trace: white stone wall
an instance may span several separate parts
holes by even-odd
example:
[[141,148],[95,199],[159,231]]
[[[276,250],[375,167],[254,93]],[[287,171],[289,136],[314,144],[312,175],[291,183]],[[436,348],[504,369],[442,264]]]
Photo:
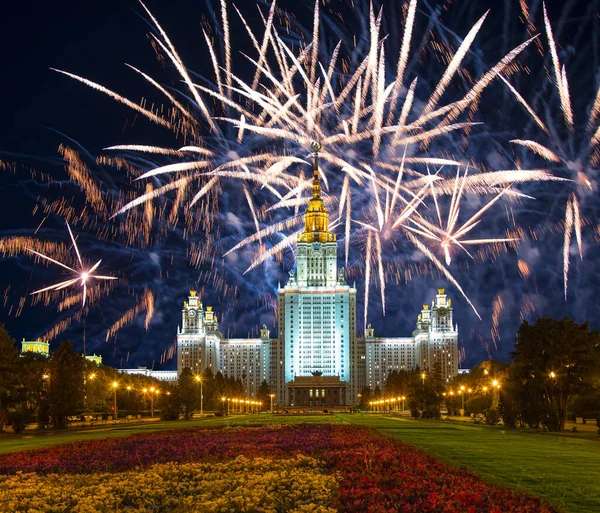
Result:
[[264,380],[270,383],[270,340],[256,339],[226,339],[221,342],[220,348],[221,366],[220,370],[223,374],[236,379],[241,379],[244,384],[247,394],[255,397],[260,384]]
[[373,390],[377,387],[383,389],[385,382],[390,371],[395,370],[413,370],[416,365],[415,339],[411,338],[372,338],[366,339],[366,374],[367,386]]

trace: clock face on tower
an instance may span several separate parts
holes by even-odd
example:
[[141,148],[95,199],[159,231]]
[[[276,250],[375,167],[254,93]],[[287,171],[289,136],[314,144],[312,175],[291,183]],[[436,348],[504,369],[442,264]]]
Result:
[[195,310],[191,310],[188,312],[188,316],[192,318],[195,317],[196,313],[196,311]]
[[444,317],[448,314],[448,310],[444,307],[442,307],[438,309],[438,314],[440,317]]

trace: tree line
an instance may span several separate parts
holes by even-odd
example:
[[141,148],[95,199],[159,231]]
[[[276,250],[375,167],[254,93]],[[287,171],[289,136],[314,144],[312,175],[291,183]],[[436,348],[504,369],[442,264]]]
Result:
[[472,414],[492,425],[502,421],[506,427],[542,428],[551,431],[559,431],[564,429],[567,418],[597,419],[600,427],[600,336],[598,331],[590,330],[588,323],[578,324],[566,317],[560,320],[544,317],[531,324],[524,320],[518,331],[510,363],[494,361],[483,362],[472,369],[469,374],[459,375],[449,383],[444,383],[439,366],[434,364],[432,369],[417,369],[413,371],[391,370],[383,388],[362,390],[360,407],[368,410],[374,401],[387,397],[404,397],[413,417],[439,418],[444,406],[450,415],[463,411],[468,415]]
[[[226,412],[227,403],[222,398],[243,398],[245,394],[242,380],[225,376],[219,372],[213,374],[209,369],[200,375],[193,375],[190,369],[184,369],[176,384],[161,382],[150,377],[120,373],[116,369],[89,361],[74,349],[70,341],[62,341],[49,357],[33,352],[21,353],[4,327],[0,324],[0,431],[6,426],[11,426],[14,432],[22,432],[28,424],[36,423],[40,429],[48,427],[66,428],[70,419],[81,419],[100,416],[153,415],[155,411],[164,419],[190,418],[194,411],[200,411],[200,390],[203,395],[203,408],[207,411]],[[269,403],[269,386],[263,381],[254,400],[261,401],[264,409]]]
[[190,368],[184,368],[179,376],[177,384],[172,387],[170,393],[163,396],[160,401],[161,417],[165,420],[177,420],[181,416],[185,419],[190,419],[195,411],[215,411],[219,415],[226,414],[233,406],[232,399],[251,399],[262,404],[263,411],[269,400],[270,389],[266,381],[262,382],[258,390],[256,398],[249,398],[246,394],[242,380],[226,376],[219,371],[215,375],[209,368],[199,374],[193,374]]
[[151,378],[117,373],[116,369],[94,363],[75,351],[70,341],[63,341],[48,357],[41,354],[30,352],[21,353],[15,346],[15,341],[0,324],[0,429],[9,424],[16,433],[21,432],[27,424],[37,423],[39,427],[65,428],[71,418],[87,415],[114,415],[115,399],[116,394],[117,415],[146,413],[150,410],[151,394],[159,396],[167,391],[168,385]]

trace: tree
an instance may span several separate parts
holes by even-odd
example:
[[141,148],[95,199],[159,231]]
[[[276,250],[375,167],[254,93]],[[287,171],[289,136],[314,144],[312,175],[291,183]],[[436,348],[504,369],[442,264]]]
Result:
[[443,393],[445,386],[441,369],[441,364],[434,364],[432,372],[425,372],[425,379],[422,375],[422,371],[417,367],[414,372],[408,373],[408,395],[409,399],[408,404],[412,416],[416,418],[420,416],[424,418],[440,418],[441,414],[441,405],[443,398]]
[[18,374],[19,352],[14,346],[15,342],[6,330],[3,325],[0,325],[0,432],[4,426],[8,421],[8,411],[15,406],[15,388],[17,381]]
[[52,353],[49,363],[49,403],[51,420],[54,428],[66,428],[68,417],[77,414],[84,407],[84,375],[85,365],[84,358],[73,349],[71,342],[67,340],[61,343],[57,350]]
[[[496,424],[499,419],[499,395],[501,391],[500,386],[507,386],[506,376],[508,364],[494,360],[487,360],[473,367],[468,374],[462,374],[455,377],[449,385],[445,402],[449,412],[459,410],[462,406],[463,392],[465,409],[468,413],[485,414],[487,423]],[[464,391],[460,388],[464,386]]]
[[177,396],[185,420],[188,420],[192,418],[196,402],[197,390],[196,382],[190,368],[186,367],[182,371],[178,379]]
[[405,370],[392,370],[388,375],[385,385],[385,394],[392,396],[405,396],[407,395],[411,380],[411,373]]
[[160,410],[160,414],[161,420],[179,420],[179,416],[181,409],[181,399],[179,391],[179,387],[173,387],[166,392],[160,395],[158,402],[158,406]]
[[564,430],[568,404],[573,397],[590,389],[600,360],[600,334],[596,331],[590,331],[587,323],[580,325],[565,317],[561,321],[546,317],[537,320],[534,326],[524,321],[518,330],[515,350],[511,355],[514,361],[509,373],[509,391],[512,395],[508,399],[523,421],[531,427],[536,427],[540,424],[552,431]]
[[382,393],[381,388],[377,385],[374,390],[373,395],[374,400],[378,400],[382,398]]
[[26,352],[18,360],[18,374],[15,379],[13,408],[9,415],[9,419],[14,432],[18,433],[25,429],[26,425],[37,419],[38,425],[41,429],[49,424],[47,377],[48,361],[46,357],[36,353]]
[[257,400],[262,403],[263,409],[270,409],[271,398],[270,397],[271,391],[269,386],[265,379],[262,383],[261,383],[257,392]]
[[360,396],[359,406],[361,410],[368,410],[369,406],[369,404],[372,400],[372,392],[370,388],[368,387],[364,387],[361,392],[361,398]]

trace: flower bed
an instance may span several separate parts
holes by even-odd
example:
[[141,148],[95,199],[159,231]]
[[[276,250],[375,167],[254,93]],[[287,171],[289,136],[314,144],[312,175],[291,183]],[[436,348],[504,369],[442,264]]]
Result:
[[0,511],[91,513],[110,511],[145,512],[168,512],[261,511],[271,513],[286,511],[299,512],[334,513],[335,509],[328,507],[337,490],[336,477],[327,474],[319,460],[302,456],[290,459],[251,459],[242,456],[225,463],[163,463],[144,469],[114,473],[39,475],[34,473],[14,475],[1,481]]
[[[89,442],[81,442],[40,450],[0,455],[0,473],[35,472],[37,475],[21,474],[18,479],[9,476],[0,479],[0,511],[4,511],[4,497],[10,496],[13,484],[19,480],[35,480],[37,489],[43,490],[42,482],[56,482],[59,490],[62,478],[68,478],[105,483],[102,489],[118,498],[111,487],[122,479],[123,474],[135,481],[134,476],[154,475],[162,465],[171,472],[198,464],[211,465],[197,468],[215,468],[226,478],[232,472],[227,462],[239,457],[269,459],[275,468],[299,454],[321,462],[311,470],[319,474],[324,483],[334,475],[338,485],[323,485],[329,501],[315,501],[315,507],[333,507],[341,511],[372,512],[488,512],[551,513],[553,509],[533,498],[486,484],[472,474],[450,466],[407,444],[374,431],[354,426],[336,425],[289,425],[283,426],[177,430]],[[274,476],[259,502],[254,503],[256,510],[288,511],[297,505],[309,507],[304,496],[292,506],[280,510],[268,497],[277,497],[282,474]],[[233,511],[246,511],[241,507],[233,506]],[[323,474],[323,469],[329,469],[330,475]],[[39,511],[61,511],[56,508]],[[109,474],[117,472],[113,479]],[[290,488],[284,483],[283,490]]]

